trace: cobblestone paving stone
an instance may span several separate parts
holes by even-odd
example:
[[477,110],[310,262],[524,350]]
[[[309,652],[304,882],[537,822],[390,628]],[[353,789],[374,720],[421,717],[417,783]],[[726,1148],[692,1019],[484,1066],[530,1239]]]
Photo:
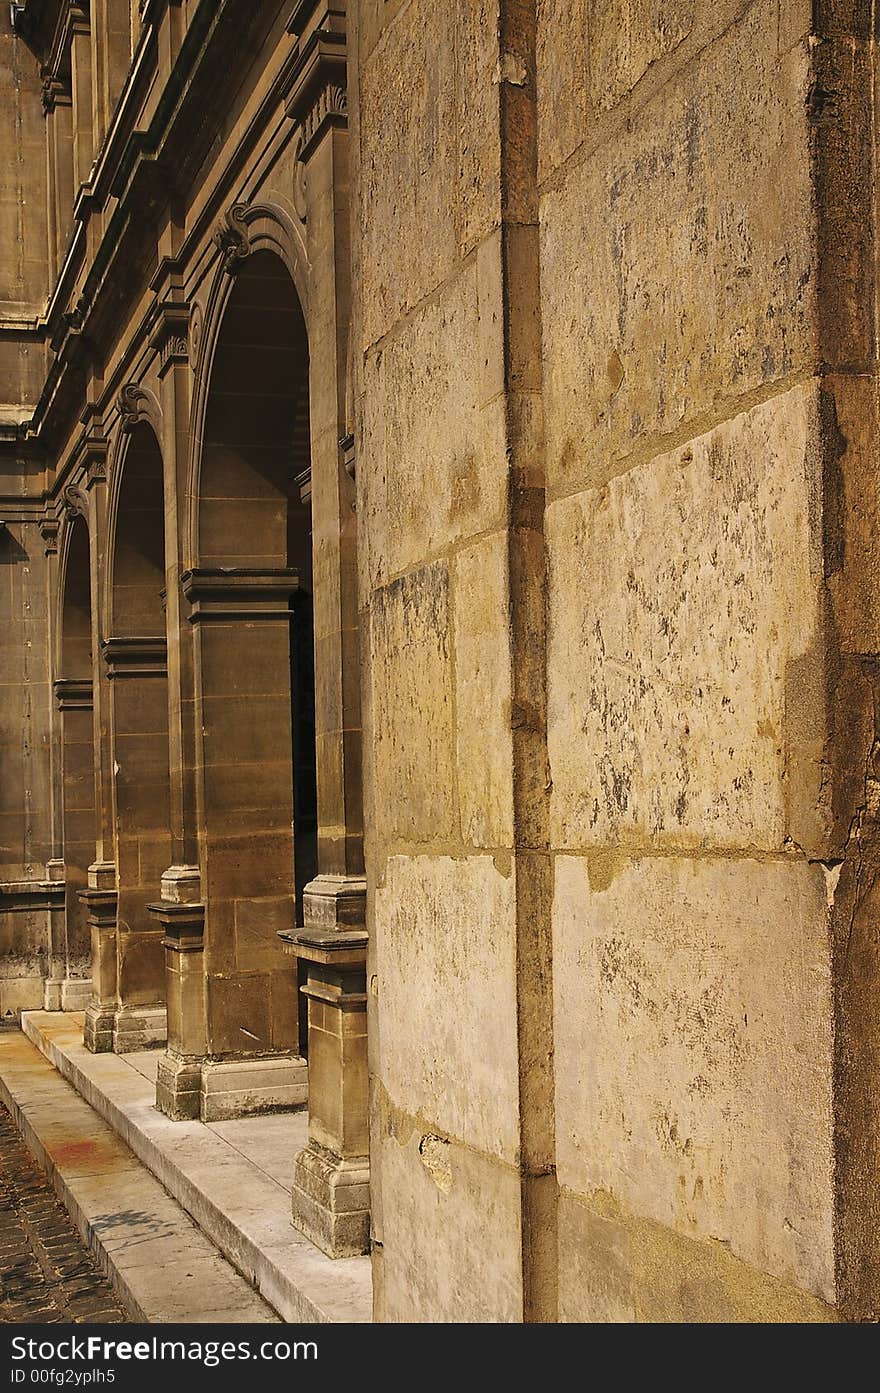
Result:
[[129,1319],[49,1183],[29,1153],[8,1111],[0,1104],[0,1323],[122,1323]]

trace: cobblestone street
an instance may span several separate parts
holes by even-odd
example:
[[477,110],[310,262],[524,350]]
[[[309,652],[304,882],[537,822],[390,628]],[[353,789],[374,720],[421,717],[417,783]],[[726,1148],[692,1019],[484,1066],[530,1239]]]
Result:
[[0,1323],[121,1323],[128,1318],[44,1175],[27,1150],[8,1111],[0,1105]]

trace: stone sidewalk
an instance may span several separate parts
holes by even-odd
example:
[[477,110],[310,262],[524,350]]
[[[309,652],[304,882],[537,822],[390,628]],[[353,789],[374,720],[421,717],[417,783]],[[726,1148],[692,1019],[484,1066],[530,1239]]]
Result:
[[120,1323],[130,1319],[78,1234],[48,1180],[32,1159],[8,1111],[0,1104],[0,1323]]

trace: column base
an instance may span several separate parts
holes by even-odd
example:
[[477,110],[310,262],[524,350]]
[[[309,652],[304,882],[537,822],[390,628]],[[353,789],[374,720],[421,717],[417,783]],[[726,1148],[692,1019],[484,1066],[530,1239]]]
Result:
[[370,1252],[369,1158],[342,1158],[311,1140],[308,1147],[297,1154],[294,1161],[292,1191],[292,1224],[324,1253],[333,1258],[351,1257]]
[[58,1012],[62,1010],[61,1001],[61,991],[63,979],[48,978],[44,981],[43,990],[43,1010],[47,1012]]
[[94,1053],[113,1052],[113,1032],[116,1014],[116,1007],[91,1002],[86,1009],[85,1015],[83,1041],[85,1048]]
[[113,1048],[116,1053],[122,1054],[165,1045],[167,1038],[167,1013],[164,1005],[142,1006],[129,1005],[120,1007],[116,1012],[113,1030]]
[[201,1061],[180,1059],[168,1052],[159,1060],[157,1073],[156,1096],[156,1107],[173,1121],[198,1120],[200,1114],[201,1082]]
[[48,978],[44,982],[43,997],[44,1001],[43,1010],[51,1012],[69,1011],[85,1011],[89,1005],[93,996],[93,984],[91,979]]
[[85,1011],[91,1002],[94,992],[92,978],[78,979],[67,978],[60,983],[60,1010],[67,1012]]
[[216,1061],[207,1060],[202,1064],[200,1114],[203,1121],[211,1122],[270,1112],[288,1110],[303,1106],[308,1099],[308,1072],[305,1060],[297,1056],[272,1056],[242,1060]]

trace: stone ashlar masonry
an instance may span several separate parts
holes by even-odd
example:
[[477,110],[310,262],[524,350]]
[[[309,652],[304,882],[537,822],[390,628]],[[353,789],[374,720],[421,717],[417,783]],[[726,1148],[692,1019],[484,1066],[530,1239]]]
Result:
[[170,1117],[211,1119],[309,1105],[309,1145],[293,1159],[293,1223],[333,1256],[371,1250],[378,1321],[818,1321],[880,1319],[876,703],[879,637],[874,17],[862,0],[286,0],[25,0],[0,17],[0,103],[8,152],[0,176],[0,732],[0,1011],[86,1009],[85,1042],[94,1051],[163,1046],[156,1101]]

